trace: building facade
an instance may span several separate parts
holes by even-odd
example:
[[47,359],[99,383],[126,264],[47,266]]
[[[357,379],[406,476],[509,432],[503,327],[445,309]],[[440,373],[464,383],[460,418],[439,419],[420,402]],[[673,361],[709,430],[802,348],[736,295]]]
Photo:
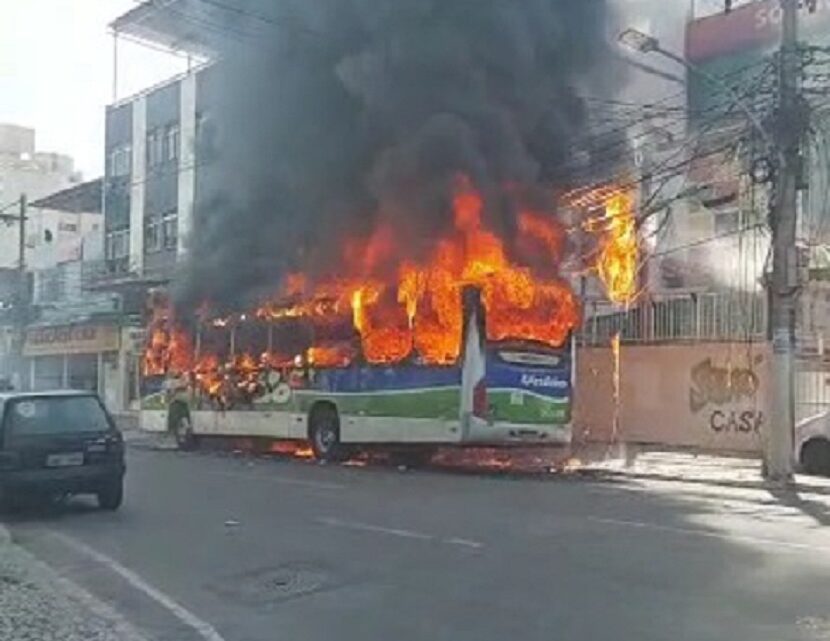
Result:
[[[72,158],[62,154],[38,152],[35,145],[35,131],[30,128],[7,124],[0,124],[0,205],[5,206],[11,205],[25,194],[30,202],[80,183],[80,176],[75,172]],[[16,267],[19,234],[17,227],[2,225],[0,229],[0,267],[11,268]]]

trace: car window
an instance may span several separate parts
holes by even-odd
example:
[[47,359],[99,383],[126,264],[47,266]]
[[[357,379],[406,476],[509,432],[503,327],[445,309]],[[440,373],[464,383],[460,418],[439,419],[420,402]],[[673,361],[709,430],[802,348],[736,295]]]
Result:
[[7,410],[6,426],[11,434],[24,435],[49,434],[105,431],[110,428],[110,422],[99,401],[93,396],[80,396],[76,397],[43,397],[22,399],[11,401]]

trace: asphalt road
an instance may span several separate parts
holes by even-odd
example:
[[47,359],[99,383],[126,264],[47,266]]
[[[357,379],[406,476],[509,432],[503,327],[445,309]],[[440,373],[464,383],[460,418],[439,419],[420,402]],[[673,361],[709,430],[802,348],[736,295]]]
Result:
[[799,497],[673,484],[630,485],[561,480],[462,475],[436,471],[401,472],[395,469],[324,466],[294,461],[258,460],[212,454],[133,450],[130,454],[125,506],[117,513],[99,512],[81,498],[58,510],[18,516],[8,524],[15,541],[113,608],[151,640],[270,641],[352,641],[378,639],[449,641],[729,640],[740,641],[830,639],[830,536],[823,504]]

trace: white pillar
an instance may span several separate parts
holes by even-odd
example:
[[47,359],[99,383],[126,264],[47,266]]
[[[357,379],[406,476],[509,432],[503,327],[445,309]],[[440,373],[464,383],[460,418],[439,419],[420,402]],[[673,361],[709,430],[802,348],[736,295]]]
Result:
[[61,388],[69,388],[69,356],[66,354],[62,354],[62,367]]
[[35,389],[36,373],[36,363],[37,357],[32,356],[29,361],[30,365],[29,378],[29,390],[32,391]]
[[196,74],[190,73],[182,79],[180,86],[180,133],[181,147],[179,155],[178,180],[178,242],[177,253],[180,258],[186,251],[187,239],[192,230],[195,195],[196,161]]
[[141,96],[132,103],[132,171],[130,197],[130,267],[136,270],[139,274],[143,274],[144,253],[144,220],[146,167],[147,104],[145,96]]

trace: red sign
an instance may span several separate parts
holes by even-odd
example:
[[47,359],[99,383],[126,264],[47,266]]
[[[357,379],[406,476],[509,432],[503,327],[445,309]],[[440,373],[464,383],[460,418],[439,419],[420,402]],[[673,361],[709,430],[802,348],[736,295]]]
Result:
[[[686,58],[692,62],[703,62],[712,58],[775,45],[780,37],[783,14],[780,0],[758,0],[741,6],[728,13],[722,13],[691,21],[687,26],[686,43]],[[811,11],[804,2],[799,2],[801,12],[800,29],[804,32],[809,32],[826,26],[830,13],[830,0],[816,0],[815,10]]]

